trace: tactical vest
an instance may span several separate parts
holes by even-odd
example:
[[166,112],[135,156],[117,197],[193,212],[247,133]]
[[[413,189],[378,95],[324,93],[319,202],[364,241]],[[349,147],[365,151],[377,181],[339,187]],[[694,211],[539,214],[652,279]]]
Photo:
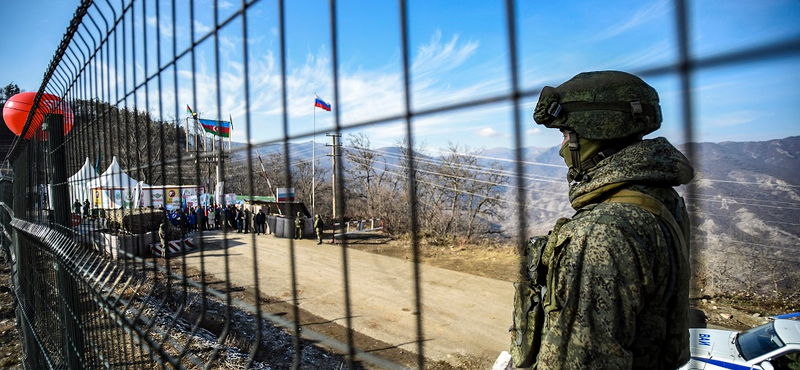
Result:
[[[688,306],[688,298],[675,294],[677,277],[688,276],[689,258],[687,241],[689,236],[688,217],[682,198],[679,199],[675,212],[676,217],[656,198],[637,191],[623,189],[615,192],[601,203],[615,202],[634,205],[648,211],[657,217],[664,236],[667,240],[670,265],[668,284],[661,287],[662,299],[659,305],[666,310],[666,334],[655,359],[652,348],[638,348],[635,342],[630,350],[634,354],[632,369],[650,369],[653,362],[665,369],[674,369],[689,360],[688,330],[680,325],[669,325],[687,320],[679,317],[685,311],[668,308]],[[543,333],[545,296],[554,292],[553,279],[548,278],[548,266],[541,259],[549,260],[556,252],[556,240],[548,240],[548,236],[538,236],[530,239],[523,256],[524,266],[521,266],[519,282],[514,283],[515,288],[513,326],[508,330],[512,332],[510,352],[515,367],[535,369]],[[559,219],[550,235],[557,231],[569,219]]]

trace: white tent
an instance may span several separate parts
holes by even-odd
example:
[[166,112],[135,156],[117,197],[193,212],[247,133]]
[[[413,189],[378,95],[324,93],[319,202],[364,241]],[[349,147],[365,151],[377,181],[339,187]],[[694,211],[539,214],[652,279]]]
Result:
[[94,167],[91,165],[89,157],[86,157],[85,163],[79,171],[67,179],[68,181],[70,192],[70,204],[76,199],[83,203],[84,200],[91,199],[91,188],[87,186],[89,183],[98,178],[98,174]]
[[[92,199],[92,192],[89,183],[98,178],[98,174],[94,167],[91,165],[89,157],[86,157],[84,164],[75,174],[68,178],[67,182],[69,191],[69,198],[70,210],[73,201],[77,199],[83,204],[84,200]],[[54,193],[52,185],[51,183],[47,189],[49,204],[51,208],[54,203],[53,197]]]
[[[126,208],[133,207],[134,201],[133,191],[139,182],[128,175],[127,173],[123,172],[115,156],[106,171],[94,180],[88,183],[88,187],[92,190],[94,207],[111,208],[118,208],[124,205]],[[139,186],[150,186],[143,183]]]

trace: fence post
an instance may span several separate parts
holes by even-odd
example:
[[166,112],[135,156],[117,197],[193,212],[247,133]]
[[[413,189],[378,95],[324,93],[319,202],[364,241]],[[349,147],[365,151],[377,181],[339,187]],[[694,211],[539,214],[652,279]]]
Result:
[[[67,164],[64,146],[64,116],[59,114],[49,114],[44,116],[48,138],[48,149],[51,167],[50,171],[53,195],[53,203],[51,207],[54,213],[55,230],[68,238],[71,232],[72,224],[68,189]],[[62,348],[67,367],[75,370],[83,368],[82,363],[84,347],[82,334],[80,330],[80,309],[77,283],[69,273],[65,264],[57,256],[55,265],[60,303],[60,316],[62,324],[63,339]]]

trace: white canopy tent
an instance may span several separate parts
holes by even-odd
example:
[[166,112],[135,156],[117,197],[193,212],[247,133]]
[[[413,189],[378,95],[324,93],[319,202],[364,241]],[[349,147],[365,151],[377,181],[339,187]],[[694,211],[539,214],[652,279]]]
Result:
[[[89,157],[86,157],[84,164],[77,172],[67,179],[67,181],[69,192],[69,197],[70,210],[73,201],[78,200],[82,205],[84,201],[92,198],[92,192],[89,183],[98,178],[98,174],[94,167],[91,165]],[[51,208],[54,203],[53,195],[54,193],[52,184],[49,184],[47,190],[48,200]]]
[[85,163],[80,170],[70,177],[68,179],[70,194],[70,203],[77,199],[83,204],[84,200],[91,199],[92,194],[91,189],[88,185],[92,181],[97,179],[99,175],[93,166],[91,165],[89,157],[86,157]]
[[134,190],[150,186],[134,179],[122,170],[115,156],[105,172],[87,184],[87,188],[91,190],[93,207],[108,208],[118,208],[122,207],[129,208],[134,208]]

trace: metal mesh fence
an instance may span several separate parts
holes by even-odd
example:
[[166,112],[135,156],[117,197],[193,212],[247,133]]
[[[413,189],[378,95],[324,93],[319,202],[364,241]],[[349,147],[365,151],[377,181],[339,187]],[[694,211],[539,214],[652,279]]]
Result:
[[[424,330],[427,312],[439,309],[423,299],[425,282],[419,256],[421,212],[417,194],[419,157],[410,149],[396,157],[405,177],[396,190],[410,196],[400,203],[405,218],[388,221],[408,229],[411,267],[400,271],[409,318],[377,329],[389,332],[392,326],[406,326],[412,337],[372,346],[355,321],[369,315],[369,306],[355,308],[354,300],[369,301],[360,290],[361,267],[351,260],[346,237],[333,253],[309,257],[292,235],[297,212],[309,217],[302,227],[311,235],[311,216],[321,209],[333,215],[328,223],[344,223],[349,208],[344,190],[348,184],[344,160],[334,160],[332,181],[312,172],[312,188],[304,194],[317,197],[316,183],[334,193],[332,206],[314,204],[311,211],[280,201],[280,194],[258,194],[271,179],[266,173],[281,173],[272,179],[299,191],[310,179],[296,174],[305,168],[293,155],[296,140],[316,138],[316,130],[289,130],[286,37],[287,18],[284,1],[244,1],[239,4],[155,1],[82,1],[46,73],[27,124],[37,133],[18,141],[7,159],[13,166],[13,174],[0,180],[4,249],[12,262],[26,368],[371,368],[426,368],[427,346],[435,344]],[[497,95],[413,109],[408,3],[398,1],[403,101],[400,113],[359,121],[347,121],[335,108],[330,139],[336,149],[341,133],[400,123],[405,148],[414,148],[415,119],[456,114],[468,108],[504,104],[510,107],[514,165],[505,181],[512,185],[517,229],[513,243],[522,247],[527,239],[523,117],[522,103],[538,95],[542,86],[525,89],[520,82],[517,4],[510,0],[503,3],[509,89]],[[775,59],[800,53],[800,39],[784,40],[724,55],[698,59],[690,55],[686,2],[675,0],[677,59],[669,63],[633,72],[643,77],[676,76],[680,82],[682,119],[687,158],[694,158],[692,75],[703,69]],[[253,141],[253,133],[265,127],[251,117],[253,107],[263,108],[253,86],[262,82],[256,74],[248,39],[252,24],[262,22],[272,25],[280,43],[274,62],[279,66],[277,104],[282,120],[270,123],[279,134],[273,139]],[[247,237],[236,236],[237,212],[226,212],[225,186],[237,188],[250,209],[267,209],[266,227],[286,238],[279,244],[267,244],[251,232]],[[315,317],[300,308],[311,300],[298,276],[316,267],[316,257],[340,272],[326,288],[338,303],[328,317]],[[334,108],[341,101],[340,36],[336,0],[328,4],[331,72]],[[225,121],[223,85],[237,83],[236,106],[244,113],[240,122]],[[226,41],[243,53],[237,77],[221,71],[221,53],[228,51]],[[210,94],[217,111],[203,113],[218,119],[202,123],[197,116],[198,94]],[[261,171],[259,148],[273,148],[280,168]],[[246,144],[233,145],[223,134],[232,129],[245,131]],[[199,205],[203,210],[192,215],[178,213],[173,223],[164,212]],[[189,43],[178,40],[179,26],[189,26]],[[199,24],[198,13],[213,14],[213,24]],[[64,100],[69,106],[48,104],[48,93]],[[403,349],[387,360],[383,346]],[[203,135],[203,126],[218,135]]]

